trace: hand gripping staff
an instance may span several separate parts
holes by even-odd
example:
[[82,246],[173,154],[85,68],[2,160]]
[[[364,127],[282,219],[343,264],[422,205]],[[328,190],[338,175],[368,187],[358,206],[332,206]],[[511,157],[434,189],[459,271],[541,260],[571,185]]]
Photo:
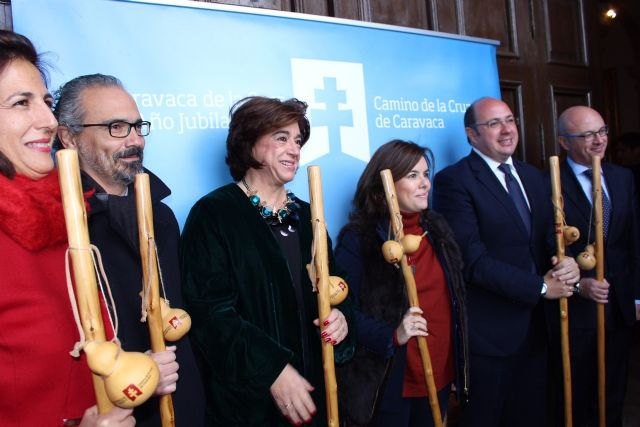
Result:
[[[322,194],[322,186],[319,166],[309,166],[307,170],[309,183],[313,241],[312,255],[315,269],[315,278],[311,277],[313,283],[317,285],[318,293],[318,309],[320,324],[324,330],[324,320],[329,316],[331,309],[329,295],[330,291],[328,253]],[[339,427],[339,420],[336,377],[335,373],[333,345],[329,342],[321,341],[325,387],[328,427]]]
[[[604,240],[603,217],[601,177],[601,161],[599,156],[592,156],[592,182],[594,217],[595,238],[596,280],[600,281],[604,280]],[[605,427],[606,423],[605,366],[605,308],[603,303],[597,303],[597,352],[598,374],[598,391],[599,427]]]
[[[442,427],[443,425],[433,373],[431,361],[426,338],[422,336],[417,336],[419,350],[423,365],[423,369],[429,394],[428,398],[431,409],[435,427]],[[390,170],[386,169],[380,172],[391,219],[392,227],[396,240],[401,241],[404,236],[401,216],[395,190],[393,177]],[[419,303],[417,293],[415,279],[407,260],[407,256],[401,250],[400,264],[404,279],[410,306],[415,307],[419,307]]]
[[[77,151],[64,149],[56,152],[64,213],[73,272],[78,309],[83,330],[88,341],[105,342],[106,338],[100,307],[96,277],[91,253],[87,219],[80,177]],[[101,377],[94,373],[92,376],[98,409],[101,414],[109,411],[113,406],[107,395],[104,382]]]
[[[562,364],[563,370],[564,404],[565,426],[572,427],[572,397],[569,334],[568,302],[566,297],[561,297],[559,301],[560,313],[561,341]],[[559,160],[558,156],[551,156],[549,159],[552,190],[552,202],[554,209],[555,237],[557,249],[555,254],[560,262],[565,256],[565,232],[564,207],[561,186],[559,167]]]
[[106,413],[115,406],[130,408],[140,405],[153,395],[159,381],[159,372],[156,364],[148,355],[136,352],[123,352],[117,340],[117,321],[114,328],[115,341],[106,341],[106,336],[98,291],[98,270],[93,257],[94,253],[100,258],[97,249],[90,244],[86,213],[83,196],[77,154],[75,150],[64,149],[59,151],[56,155],[58,165],[62,199],[75,287],[75,295],[70,291],[74,314],[79,315],[82,328],[80,329],[81,340],[72,354],[79,348],[83,348],[87,356],[87,362],[93,374],[94,389],[99,413]]
[[[156,249],[150,186],[148,173],[140,173],[135,175],[135,191],[137,215],[139,244],[143,277],[143,302],[146,313],[152,353],[166,351],[165,338],[163,331],[166,326],[170,331],[172,323],[164,324],[162,313],[162,309],[159,286],[159,270]],[[175,427],[175,415],[171,394],[161,395],[159,400],[161,423],[162,427]],[[183,324],[179,319],[173,322]]]

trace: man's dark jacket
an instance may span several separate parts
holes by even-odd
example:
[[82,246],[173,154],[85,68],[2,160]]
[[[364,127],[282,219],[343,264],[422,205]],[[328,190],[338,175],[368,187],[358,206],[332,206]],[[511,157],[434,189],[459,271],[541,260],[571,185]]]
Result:
[[[142,308],[140,293],[142,289],[142,272],[139,246],[134,184],[128,185],[128,194],[124,197],[109,195],[89,176],[82,172],[82,182],[84,191],[95,189],[95,193],[90,199],[89,230],[91,243],[98,247],[115,302],[119,321],[118,337],[125,351],[145,352],[151,348],[147,323],[141,323]],[[158,249],[158,257],[167,298],[170,302],[171,307],[183,307],[178,260],[179,227],[171,209],[160,201],[170,195],[170,189],[155,175],[145,169],[150,179],[155,238]],[[180,367],[177,389],[173,396],[177,426],[202,426],[204,418],[204,393],[188,335],[177,342],[166,345],[177,345],[176,356]],[[158,398],[154,397],[133,411],[137,426],[160,426]]]
[[539,332],[544,332],[545,326],[542,310],[535,310],[541,299],[541,290],[544,272],[550,267],[553,214],[548,183],[540,171],[522,162],[514,160],[514,165],[522,181],[531,209],[531,235],[527,234],[524,224],[507,192],[487,164],[476,152],[472,151],[469,155],[438,173],[434,180],[434,208],[446,218],[463,253],[465,280],[467,284],[467,302],[470,353],[501,357],[514,354],[521,346],[534,321]]

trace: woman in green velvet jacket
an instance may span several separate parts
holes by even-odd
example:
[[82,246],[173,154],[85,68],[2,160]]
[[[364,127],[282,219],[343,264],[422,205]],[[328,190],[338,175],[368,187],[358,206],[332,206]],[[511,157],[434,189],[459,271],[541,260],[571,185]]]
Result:
[[235,182],[217,189],[200,199],[191,210],[183,231],[181,256],[185,301],[193,320],[191,335],[206,389],[208,426],[271,426],[309,423],[326,426],[326,416],[320,339],[334,344],[336,363],[350,359],[355,345],[347,338],[348,328],[344,306],[334,307],[325,322],[326,328],[320,337],[316,297],[305,266],[311,262],[312,233],[309,203],[302,202],[284,187],[294,178],[299,165],[300,149],[309,138],[310,126],[306,116],[306,104],[295,99],[284,101],[261,97],[250,97],[239,101],[231,109],[226,161]]

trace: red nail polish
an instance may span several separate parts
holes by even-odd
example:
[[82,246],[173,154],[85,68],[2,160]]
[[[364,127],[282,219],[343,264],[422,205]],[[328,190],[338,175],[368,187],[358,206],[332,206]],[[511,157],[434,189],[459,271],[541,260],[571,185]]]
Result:
[[325,337],[324,340],[326,342],[331,342],[331,338],[329,337]]
[[326,332],[322,332],[321,335],[321,337],[325,338],[327,335],[327,333]]
[[330,324],[330,321],[329,320],[325,320],[323,323],[324,326],[326,326]]
[[334,340],[332,341],[332,345],[335,345],[333,346],[337,345],[337,341],[335,340]]

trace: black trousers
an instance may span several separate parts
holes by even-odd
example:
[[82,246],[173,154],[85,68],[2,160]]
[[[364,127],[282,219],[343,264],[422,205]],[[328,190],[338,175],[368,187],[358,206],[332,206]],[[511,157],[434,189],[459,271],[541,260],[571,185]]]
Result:
[[[597,338],[596,329],[571,329],[570,334],[570,352],[571,358],[573,423],[574,427],[598,427]],[[614,320],[608,318],[605,336],[605,367],[606,423],[607,427],[622,427],[622,417],[627,386],[629,358],[632,336],[632,328]],[[564,399],[562,379],[562,370],[559,345],[554,344],[550,373],[553,386],[551,407],[553,414],[552,418],[553,426],[564,427]]]
[[460,427],[537,427],[546,426],[546,405],[547,351],[545,343],[538,337],[530,337],[516,354],[504,357],[499,357],[471,354],[470,361],[470,398],[468,403],[462,407]]

